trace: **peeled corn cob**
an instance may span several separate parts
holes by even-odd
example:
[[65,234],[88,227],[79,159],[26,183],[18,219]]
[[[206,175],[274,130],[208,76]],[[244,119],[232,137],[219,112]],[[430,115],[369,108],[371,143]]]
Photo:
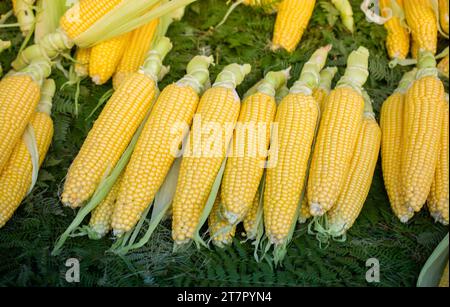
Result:
[[152,41],[154,40],[154,36],[159,23],[159,19],[155,19],[149,23],[133,31],[131,34],[128,45],[115,72],[113,83],[115,89],[117,89],[126,78],[128,76],[134,72],[138,71],[140,66],[144,63],[145,57],[151,46]]
[[222,209],[223,207],[222,215],[232,224],[239,222],[243,219],[251,206],[263,175],[267,153],[269,146],[271,126],[275,116],[276,110],[276,103],[274,95],[279,87],[286,83],[289,76],[289,70],[274,72],[269,72],[259,85],[255,93],[245,98],[242,104],[237,126],[234,132],[233,141],[233,154],[228,158],[223,178],[221,191]]
[[[208,123],[216,126],[218,130],[209,138],[199,140],[193,136],[201,134],[202,128],[196,126],[195,122],[189,136],[189,147],[190,151],[195,153],[183,156],[173,206],[172,237],[177,245],[187,243],[194,237],[201,215],[214,182],[225,156],[231,136],[226,130],[234,128],[239,115],[240,107],[240,100],[234,88],[241,83],[246,75],[250,72],[251,67],[247,64],[243,65],[232,64],[227,66],[218,76],[214,85],[204,93],[198,106],[197,113],[202,123]],[[210,151],[211,137],[215,142],[216,146]],[[191,150],[192,144],[195,150]]]
[[403,129],[405,142],[402,145],[402,184],[405,197],[405,203],[408,209],[417,212],[421,209],[428,196],[435,172],[438,155],[444,108],[444,88],[442,83],[437,76],[436,62],[431,52],[425,52],[420,54],[418,62],[418,70],[416,79],[406,93],[405,98],[404,123]]
[[119,177],[105,199],[92,211],[91,216],[89,223],[90,231],[88,233],[92,239],[99,239],[105,236],[112,228],[111,226],[113,213],[116,205],[116,202],[120,187],[122,177]]
[[[278,158],[276,165],[267,169],[264,196],[264,221],[266,233],[270,243],[274,244],[276,249],[275,254],[276,262],[283,257],[283,250],[290,239],[289,234],[293,226],[297,221],[301,195],[307,171],[312,146],[319,120],[319,105],[312,96],[312,89],[318,86],[320,70],[324,67],[331,45],[321,48],[316,51],[305,65],[299,79],[290,90],[289,94],[282,100],[278,107],[275,122],[278,126],[277,139],[272,139],[269,161],[275,153]],[[281,254],[277,253],[279,248]]]
[[381,150],[383,175],[385,186],[393,212],[398,217],[401,222],[406,223],[413,215],[405,205],[401,181],[401,162],[403,134],[404,97],[406,92],[415,78],[417,71],[418,70],[414,69],[404,75],[400,82],[398,87],[393,94],[386,99],[382,106],[381,111],[380,122],[382,133],[382,141]]
[[358,137],[350,165],[347,171],[346,177],[338,198],[335,205],[327,212],[328,222],[326,233],[334,238],[344,236],[347,230],[351,228],[359,215],[362,209],[370,188],[379,153],[381,138],[381,131],[375,119],[375,115],[373,112],[370,98],[366,98],[366,104],[363,121],[360,127]]
[[381,0],[379,1],[381,12],[383,17],[388,17],[390,12],[392,14],[391,18],[384,23],[384,25],[387,31],[386,44],[387,50],[390,58],[394,60],[397,59],[402,60],[406,58],[409,52],[410,39],[409,35],[408,30],[404,21],[403,1],[393,0]]
[[448,79],[449,77],[449,56],[447,55],[440,61],[437,67],[439,71],[440,74],[444,76]]
[[[32,187],[34,183],[33,173],[37,174],[37,170],[33,170],[32,155],[25,140],[20,140],[16,145],[0,176],[0,214],[0,229],[8,221]],[[42,98],[31,118],[30,123],[35,138],[38,156],[37,167],[41,165],[50,146],[53,134],[53,123],[50,116],[53,96],[55,92],[55,85],[53,80],[45,80],[42,90]]]
[[437,16],[435,16],[432,6],[429,0],[409,0],[404,2],[404,8],[406,20],[411,30],[412,39],[416,44],[416,48],[412,48],[412,54],[414,58],[418,58],[418,52],[423,51],[430,51],[433,55],[436,53],[438,32],[437,23]]
[[162,38],[147,59],[141,71],[133,74],[113,95],[107,103],[88,135],[80,151],[70,167],[66,180],[62,197],[63,204],[74,208],[79,207],[90,198],[103,178],[112,170],[128,145],[137,129],[143,121],[157,95],[157,77],[162,67],[162,60],[170,50],[172,46],[168,38]]
[[449,222],[449,112],[448,93],[446,96],[446,102],[443,114],[442,127],[438,160],[433,182],[427,203],[430,213],[435,220],[447,226]]
[[278,7],[278,12],[274,28],[272,47],[274,49],[284,48],[289,52],[293,52],[296,48],[301,39],[302,36],[307,27],[315,6],[315,0],[282,0]]
[[220,205],[221,207],[220,196],[219,192],[213,207],[208,219],[208,223],[210,235],[212,242],[216,245],[220,247],[231,244],[234,236],[235,235],[236,225],[230,224],[221,214]]
[[313,90],[313,96],[315,99],[319,104],[321,113],[322,113],[325,107],[325,103],[326,99],[329,94],[331,88],[331,84],[334,77],[337,72],[337,67],[327,67],[320,72],[320,81],[318,87]]
[[89,74],[90,57],[91,53],[91,48],[78,48],[76,52],[75,57],[76,62],[74,66],[75,72],[78,77],[81,78],[87,77]]
[[361,89],[368,76],[368,62],[369,52],[365,47],[361,47],[351,53],[348,59],[346,72],[326,100],[326,107],[323,112],[312,159],[308,182],[307,192],[310,209],[310,213],[314,216],[321,216],[329,210],[335,204],[345,179],[345,172],[349,167],[358,135],[358,128],[361,124],[364,105]]
[[449,0],[439,0],[439,17],[440,25],[445,34],[449,35]]
[[131,32],[103,42],[91,48],[91,53],[89,63],[89,74],[95,84],[101,85],[107,82],[113,75],[129,43],[132,36]]
[[0,82],[0,134],[2,137],[0,141],[0,173],[7,162],[16,144],[24,132],[40,100],[40,87],[44,79],[50,75],[51,68],[48,62],[43,61],[41,62],[35,62],[20,72],[13,73],[3,78]]
[[135,149],[126,169],[117,201],[117,205],[113,217],[114,234],[118,236],[131,229],[139,220],[142,214],[151,203],[161,185],[176,157],[176,151],[183,139],[184,131],[173,131],[178,125],[182,124],[189,128],[200,99],[199,96],[209,78],[208,67],[213,62],[213,57],[195,56],[187,66],[187,75],[176,83],[169,85],[163,90],[153,108],[136,145]]

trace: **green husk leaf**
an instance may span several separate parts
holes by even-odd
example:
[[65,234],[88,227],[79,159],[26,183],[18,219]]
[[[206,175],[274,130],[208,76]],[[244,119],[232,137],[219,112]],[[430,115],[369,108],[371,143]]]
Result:
[[59,23],[60,19],[64,14],[68,8],[67,4],[71,2],[64,0],[38,0],[37,4],[36,23],[34,34],[34,39],[35,43],[39,43],[40,39],[46,35],[55,31],[59,27]]
[[430,256],[421,271],[417,283],[417,287],[437,287],[442,276],[442,272],[444,271],[445,267],[448,263],[449,255],[449,234],[447,234],[443,240],[439,244]]

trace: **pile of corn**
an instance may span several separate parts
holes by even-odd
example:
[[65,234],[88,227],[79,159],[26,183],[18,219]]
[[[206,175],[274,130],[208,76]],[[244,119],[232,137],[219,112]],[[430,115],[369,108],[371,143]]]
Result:
[[[57,23],[39,34],[39,40],[19,54],[11,70],[0,82],[0,191],[9,191],[0,194],[0,228],[4,225],[36,182],[38,170],[50,146],[53,130],[50,114],[56,84],[49,78],[53,64],[76,45],[73,70],[78,80],[90,76],[94,84],[103,84],[113,77],[114,90],[69,168],[61,195],[63,205],[81,210],[63,238],[78,230],[96,240],[112,232],[118,243],[130,250],[151,209],[152,215],[148,231],[138,246],[147,243],[153,228],[166,212],[172,212],[172,238],[177,247],[190,243],[205,244],[199,232],[207,220],[211,242],[219,246],[231,244],[238,225],[242,222],[246,237],[266,252],[273,245],[275,262],[281,261],[297,224],[311,219],[309,230],[321,241],[345,239],[346,232],[355,222],[368,196],[381,145],[382,166],[386,189],[394,212],[402,222],[408,221],[425,203],[436,221],[448,224],[448,100],[437,72],[448,76],[448,56],[437,66],[435,58],[438,28],[448,35],[448,1],[439,1],[439,9],[421,0],[379,1],[388,34],[386,43],[390,58],[403,61],[409,53],[411,31],[413,56],[417,58],[417,68],[405,74],[397,89],[382,105],[380,127],[373,112],[371,99],[363,87],[368,78],[369,51],[361,46],[349,55],[345,72],[333,87],[337,67],[325,67],[331,46],[320,47],[304,65],[298,80],[288,90],[289,68],[269,72],[240,99],[236,89],[250,72],[251,65],[234,63],[224,67],[211,86],[209,68],[215,59],[202,55],[194,56],[187,65],[185,77],[159,91],[158,83],[168,72],[163,63],[173,44],[164,34],[173,19],[181,17],[179,9],[196,0],[146,1],[119,0],[109,1],[81,0],[68,9],[55,12]],[[247,5],[264,5],[277,12],[272,49],[295,50],[314,10],[316,1],[287,0],[271,2],[244,0]],[[33,1],[17,0],[13,6],[24,36],[30,34],[32,21],[22,17]],[[347,1],[331,1],[341,13],[344,25],[353,33],[354,27],[351,7]],[[89,213],[89,225],[78,227]],[[1,40],[0,51],[9,46]]]

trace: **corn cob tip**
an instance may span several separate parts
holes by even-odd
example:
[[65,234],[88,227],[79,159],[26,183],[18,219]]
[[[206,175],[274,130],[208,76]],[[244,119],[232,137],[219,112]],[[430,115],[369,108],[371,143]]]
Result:
[[203,56],[199,55],[194,57],[188,64],[186,70],[187,74],[177,83],[189,86],[194,89],[197,93],[201,93],[204,89],[206,84],[210,83],[209,66],[214,64],[214,60],[213,56]]
[[361,45],[357,50],[352,51],[348,57],[347,62],[347,67],[344,75],[338,82],[337,87],[351,87],[361,93],[362,86],[366,83],[369,75],[368,66],[368,62],[370,53],[368,49]]
[[317,203],[311,203],[310,206],[310,212],[312,216],[322,216],[325,212],[321,205]]
[[251,64],[245,64],[241,65],[234,63],[228,65],[221,71],[217,77],[214,85],[226,85],[232,88],[235,88],[242,83],[246,75],[250,74],[251,68]]
[[161,37],[155,45],[155,47],[151,49],[148,53],[144,63],[141,69],[142,72],[151,77],[155,80],[158,80],[161,72],[163,68],[162,62],[167,55],[173,47],[172,43],[168,37]]

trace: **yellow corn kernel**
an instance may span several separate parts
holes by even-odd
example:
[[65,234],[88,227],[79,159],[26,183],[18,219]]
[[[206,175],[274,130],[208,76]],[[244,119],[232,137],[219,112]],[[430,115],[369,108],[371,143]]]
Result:
[[107,82],[113,75],[129,43],[130,38],[132,34],[128,33],[100,43],[91,48],[91,53],[89,63],[89,74],[95,84],[101,85]]
[[392,8],[391,1],[397,1],[399,8],[403,9],[403,5],[397,0],[380,0],[379,4],[383,17],[389,17],[388,13],[392,12],[392,16],[384,25],[387,31],[386,46],[390,59],[405,59],[409,53],[410,39],[409,35],[408,30],[402,23],[402,21],[399,16],[395,13],[395,9]]
[[315,6],[315,0],[283,0],[279,5],[275,24],[272,44],[274,49],[284,48],[289,52],[293,52],[296,48],[301,39],[302,36],[307,27]]
[[208,223],[210,236],[214,244],[220,247],[231,244],[234,236],[235,235],[236,225],[230,224],[227,219],[225,219],[221,214],[220,204],[221,205],[220,199],[219,192],[216,199],[211,212],[208,219]]
[[447,100],[444,110],[441,136],[438,160],[433,182],[427,204],[431,215],[433,216],[435,220],[440,222],[445,225],[448,225],[449,221],[449,105]]
[[124,0],[80,0],[73,5],[63,16],[60,21],[60,26],[67,35],[72,39],[74,39],[87,30],[97,21],[120,4]]
[[31,76],[23,74],[7,76],[0,81],[0,134],[2,138],[0,141],[0,173],[6,164],[16,144],[19,140],[30,120],[40,100],[40,86]]
[[[199,102],[199,94],[202,88],[196,88],[191,82],[203,86],[208,79],[208,67],[212,61],[211,57],[196,56],[188,65],[187,71],[188,75],[179,81],[168,86],[162,91],[151,112],[137,143],[131,158],[126,168],[113,217],[113,227],[115,235],[120,235],[132,229],[139,220],[142,214],[151,203],[170,169],[176,157],[176,151],[182,141],[183,131],[176,131],[177,126],[182,125],[190,126]],[[189,75],[192,71],[195,75]]]
[[339,236],[344,234],[353,224],[359,215],[369,192],[379,153],[381,138],[381,131],[372,113],[365,116],[362,122],[352,159],[345,178],[343,186],[335,205],[327,213],[328,219],[328,223],[332,236]]
[[426,0],[409,0],[404,2],[404,8],[406,20],[411,30],[412,39],[416,42],[416,48],[412,48],[412,54],[414,58],[417,58],[419,51],[428,51],[434,54],[436,53],[438,32],[437,25],[437,18],[435,15],[432,7],[430,1]]
[[99,239],[103,237],[112,229],[111,222],[112,224],[112,218],[121,182],[122,178],[123,177],[119,177],[106,197],[92,212],[89,224],[89,226]]
[[[428,196],[435,172],[438,155],[444,108],[444,88],[442,82],[434,75],[419,76],[406,93],[405,99],[404,120],[403,130],[404,134],[402,148],[402,180],[403,190],[407,207],[417,212],[421,209]],[[432,62],[435,64],[434,58],[431,53],[427,53]],[[425,74],[431,67],[426,67],[423,70]],[[418,65],[421,65],[422,59],[428,60],[423,56]],[[422,72],[422,68],[418,73]]]
[[[32,182],[32,177],[33,167],[30,154],[24,141],[20,140],[15,147],[5,167],[1,173],[0,178],[0,229],[9,220],[22,201],[26,196]],[[39,165],[41,165],[45,157],[52,140],[53,132],[53,123],[51,117],[45,113],[38,112],[33,115],[30,123],[34,132],[39,155]]]
[[443,31],[447,34],[449,34],[449,0],[439,0],[439,13],[440,17],[439,18],[441,27]]
[[259,224],[258,218],[259,210],[261,210],[260,205],[260,200],[261,194],[259,190],[258,190],[253,200],[252,204],[245,217],[243,220],[243,224],[246,235],[248,239],[252,240],[256,238],[258,229],[258,222]]
[[121,85],[127,76],[134,72],[137,72],[144,62],[145,57],[149,50],[159,23],[159,19],[155,19],[149,23],[133,31],[128,44],[113,77],[113,85],[116,90]]
[[306,222],[310,217],[311,219],[310,209],[307,197],[306,196],[302,198],[300,210],[298,221],[301,224],[306,223]]
[[[233,129],[239,116],[240,106],[240,100],[234,89],[236,85],[241,83],[243,79],[250,71],[250,66],[231,64],[219,75],[214,86],[206,91],[201,98],[196,114],[200,117],[202,125],[207,124],[212,124],[220,129],[220,131],[210,131],[210,137],[203,137],[199,140],[194,139],[194,134],[202,135],[201,127],[194,125],[190,132],[188,149],[192,154],[183,157],[180,170],[173,206],[172,236],[176,244],[184,244],[193,239],[205,205],[224,158],[232,135],[228,130]],[[211,152],[207,152],[213,142],[214,145]],[[228,78],[234,78],[231,83]],[[191,147],[195,147],[193,151]]]
[[89,65],[91,52],[91,48],[78,48],[75,55],[75,60],[76,62],[74,66],[75,72],[77,76],[82,78],[88,76],[89,74]]
[[447,55],[440,61],[437,67],[441,75],[445,76],[448,80],[449,76],[449,56]]

